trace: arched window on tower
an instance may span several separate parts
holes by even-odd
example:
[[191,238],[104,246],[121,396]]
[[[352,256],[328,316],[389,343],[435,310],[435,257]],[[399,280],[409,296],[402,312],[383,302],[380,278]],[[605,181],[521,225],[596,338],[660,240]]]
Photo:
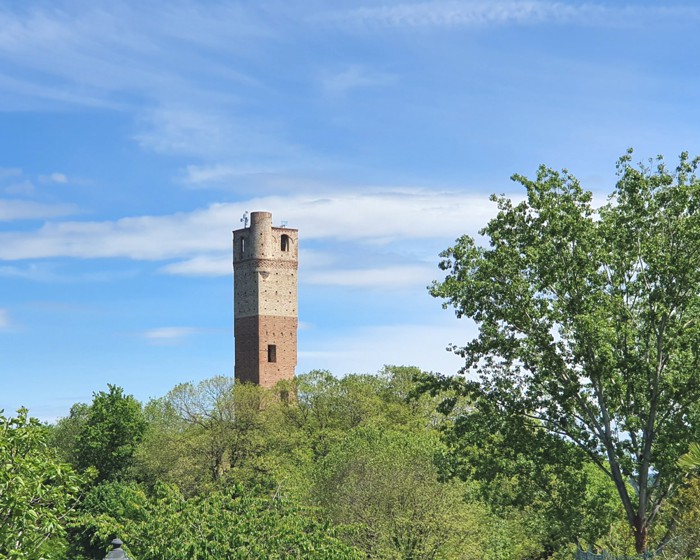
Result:
[[281,251],[283,252],[287,252],[289,251],[290,243],[290,238],[288,235],[284,234],[281,237]]

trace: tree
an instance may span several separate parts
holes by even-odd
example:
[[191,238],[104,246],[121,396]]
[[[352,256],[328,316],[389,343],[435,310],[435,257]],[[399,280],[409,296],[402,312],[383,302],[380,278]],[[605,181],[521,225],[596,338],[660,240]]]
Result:
[[126,472],[132,465],[136,446],[142,440],[146,424],[141,405],[132,395],[125,395],[122,388],[108,384],[108,392],[103,391],[94,394],[92,403],[77,436],[76,445],[76,462],[78,467],[83,469],[94,467],[98,472],[98,481],[114,479]]
[[678,493],[673,498],[670,510],[670,523],[674,525],[674,536],[664,548],[664,557],[676,560],[697,560],[700,556],[700,499],[700,478],[692,476]]
[[50,557],[50,543],[59,539],[65,534],[65,524],[74,513],[84,479],[74,472],[70,466],[59,461],[54,451],[47,445],[48,431],[36,419],[28,418],[27,409],[20,409],[16,417],[6,417],[0,413],[0,558],[29,560]]
[[[185,498],[175,486],[159,484],[155,487],[152,497],[134,483],[108,482],[95,488],[86,501],[87,508],[80,521],[81,533],[90,535],[91,546],[104,546],[118,534],[125,542],[132,556],[144,560],[188,560],[200,558],[229,559],[265,558],[270,559],[316,558],[320,560],[357,560],[361,557],[357,551],[345,545],[335,537],[335,530],[327,524],[316,521],[312,511],[289,502],[279,495],[260,497],[250,493],[240,486],[231,486],[204,496]],[[84,556],[78,551],[73,555],[79,558],[97,558],[95,549],[89,547],[84,551],[92,555]]]
[[451,475],[473,482],[472,487],[479,498],[497,515],[507,515],[513,510],[520,512],[529,523],[529,533],[541,543],[542,549],[551,552],[562,549],[569,543],[576,543],[585,548],[595,545],[607,533],[612,522],[621,518],[614,485],[598,471],[582,451],[569,442],[545,430],[536,422],[522,416],[504,414],[488,399],[480,399],[470,409],[463,412],[453,424],[446,424],[443,429],[443,437],[450,450],[447,463]]
[[480,373],[480,381],[467,383],[470,391],[497,404],[497,411],[532,418],[550,432],[577,444],[614,483],[640,553],[647,549],[649,531],[664,502],[678,486],[682,473],[676,462],[698,430],[696,404],[700,396],[697,370],[700,359],[700,184],[696,174],[698,161],[683,153],[675,170],[668,170],[660,156],[648,165],[633,165],[631,150],[617,162],[618,181],[608,203],[597,209],[588,193],[571,174],[540,167],[535,181],[516,174],[513,179],[524,186],[528,197],[518,204],[505,197],[495,198],[500,213],[481,231],[490,245],[483,248],[466,235],[441,254],[440,268],[448,273],[444,281],[432,284],[431,293],[455,308],[457,316],[474,319],[479,329],[478,338],[454,350],[466,360],[463,372],[475,367]]
[[[273,392],[257,385],[233,382],[233,378],[217,376],[202,381],[196,385],[188,383],[178,385],[161,401],[160,406],[174,413],[175,417],[169,419],[170,427],[177,426],[183,454],[179,461],[188,460],[193,474],[198,471],[198,479],[205,483],[217,483],[234,474],[246,477],[258,475],[265,479],[266,465],[259,463],[269,444],[269,419],[278,405]],[[148,455],[153,445],[158,446],[162,440],[163,429],[147,435],[147,445],[140,453],[143,462],[143,450]]]
[[368,423],[390,427],[402,426],[406,429],[432,426],[440,421],[435,414],[435,400],[423,395],[417,395],[413,398],[413,390],[417,387],[413,379],[422,373],[418,368],[401,366],[385,366],[379,375],[362,374],[350,374],[340,378],[325,370],[315,370],[299,376],[295,379],[296,402],[286,410],[290,423],[303,431],[313,450],[314,460],[324,456],[330,446],[344,438],[349,430]]
[[89,415],[90,410],[90,406],[84,403],[76,403],[71,408],[68,416],[59,419],[55,425],[51,426],[49,444],[54,447],[62,460],[73,465],[77,464],[77,446],[78,436],[84,427]]
[[477,558],[474,548],[469,546],[469,538],[474,543],[477,526],[473,513],[463,501],[464,489],[458,482],[440,482],[436,460],[444,451],[435,434],[402,432],[373,426],[363,426],[352,430],[344,439],[333,446],[326,457],[318,465],[312,491],[317,502],[336,524],[352,526],[353,530],[346,533],[346,540],[366,553],[370,558],[409,558],[415,560],[441,558]]

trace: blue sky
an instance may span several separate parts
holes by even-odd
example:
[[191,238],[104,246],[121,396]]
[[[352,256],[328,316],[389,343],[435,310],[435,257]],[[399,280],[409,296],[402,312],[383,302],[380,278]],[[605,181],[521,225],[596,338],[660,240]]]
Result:
[[117,2],[3,1],[0,10],[0,405],[8,412],[25,405],[39,418],[53,420],[113,382],[142,400],[163,395],[176,384],[233,372],[231,235],[244,211],[266,210],[300,232],[300,320],[298,373],[322,367],[338,374],[378,371],[384,364],[416,365],[429,371],[457,372],[461,361],[444,347],[466,341],[475,331],[429,296],[425,287],[440,276],[437,254],[462,233],[475,234],[493,214],[489,193],[521,194],[508,178],[515,172],[533,176],[539,164],[569,169],[591,190],[607,194],[614,183],[614,161],[630,146],[640,161],[662,153],[672,162],[683,149],[698,154],[700,6],[692,2],[441,1],[333,0],[218,2],[186,0]]

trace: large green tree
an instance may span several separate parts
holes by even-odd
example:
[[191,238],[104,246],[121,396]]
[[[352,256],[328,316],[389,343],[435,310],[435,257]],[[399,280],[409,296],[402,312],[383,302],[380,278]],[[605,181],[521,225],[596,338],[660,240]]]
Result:
[[457,316],[473,318],[479,328],[478,337],[456,351],[466,359],[465,371],[476,367],[481,379],[470,387],[482,397],[497,403],[499,412],[532,418],[547,430],[576,444],[613,480],[640,553],[648,548],[648,533],[664,502],[679,484],[681,473],[676,461],[698,429],[696,410],[700,394],[700,182],[696,175],[698,161],[683,153],[676,169],[669,169],[660,157],[646,165],[633,165],[631,150],[618,161],[618,181],[607,203],[597,208],[591,196],[571,174],[541,167],[534,181],[519,175],[513,177],[526,188],[526,199],[520,202],[495,197],[500,212],[482,231],[488,246],[482,246],[466,235],[443,253],[440,266],[448,276],[431,287],[431,293],[456,309]]
[[60,549],[60,540],[65,533],[65,525],[74,513],[84,480],[67,464],[61,462],[52,448],[47,445],[48,430],[35,419],[29,418],[26,409],[20,409],[16,417],[6,417],[0,412],[0,558],[28,560],[53,557],[52,550]]
[[[132,465],[136,447],[141,440],[146,428],[146,422],[141,405],[132,395],[125,395],[122,388],[108,384],[108,391],[102,391],[94,394],[92,403],[87,411],[79,409],[81,420],[75,443],[75,462],[80,469],[94,467],[98,473],[98,481],[114,479],[124,474]],[[74,406],[71,413],[78,409]]]

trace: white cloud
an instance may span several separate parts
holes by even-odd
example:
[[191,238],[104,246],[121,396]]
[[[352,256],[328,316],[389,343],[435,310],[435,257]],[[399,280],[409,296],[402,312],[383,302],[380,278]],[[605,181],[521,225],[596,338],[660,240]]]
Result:
[[52,218],[79,213],[77,207],[72,204],[45,204],[29,201],[6,199],[0,199],[0,221],[26,220]]
[[301,197],[295,200],[287,200],[282,197],[271,197],[267,199],[276,219],[287,220],[291,228],[303,223],[303,239],[353,241],[376,244],[399,242],[408,250],[414,242],[418,240],[446,238],[450,240],[463,233],[475,233],[495,212],[495,205],[489,201],[488,196],[456,191],[434,191],[406,188],[397,188],[368,192],[340,192],[324,197]]
[[338,11],[323,17],[329,21],[371,25],[377,25],[397,27],[478,27],[487,25],[512,24],[533,24],[548,21],[570,21],[584,14],[606,12],[605,7],[588,4],[581,6],[568,5],[561,2],[531,1],[501,1],[489,0],[467,2],[445,1],[408,3],[358,8],[342,12]]
[[[278,169],[274,164],[270,165],[255,165],[248,164],[242,165],[220,164],[215,164],[211,165],[186,165],[183,181],[189,186],[197,186],[224,183],[231,186],[235,186],[237,190],[241,188],[240,182],[244,179],[247,183],[253,178],[270,177],[277,173]],[[259,180],[257,186],[259,186]]]
[[53,183],[64,184],[68,182],[68,178],[65,174],[58,172],[54,172],[48,175],[43,175],[39,177],[39,180],[44,183]]
[[700,8],[686,5],[660,5],[618,4],[612,5],[590,2],[575,4],[557,1],[535,0],[475,0],[468,2],[444,1],[407,3],[357,8],[345,11],[336,11],[313,19],[345,24],[370,25],[410,28],[475,27],[501,25],[534,25],[546,23],[605,26],[627,26],[666,18],[671,19],[700,20]]
[[[183,1],[164,5],[159,3],[132,5],[125,3],[96,6],[66,3],[56,8],[31,7],[25,10],[0,9],[0,26],[4,30],[0,40],[0,55],[14,59],[18,65],[63,78],[66,83],[80,84],[97,92],[172,90],[177,74],[172,66],[187,66],[200,70],[207,69],[208,57],[197,58],[198,49],[209,48],[229,55],[233,52],[244,52],[251,38],[257,39],[270,35],[258,17],[258,12],[235,6],[209,4],[205,10],[196,2]],[[45,52],[51,52],[53,57],[46,57]]]
[[610,26],[625,27],[666,18],[673,20],[700,20],[700,9],[693,6],[683,5],[656,5],[620,4],[612,5],[590,2],[573,4],[560,1],[532,0],[503,0],[439,1],[400,3],[333,11],[320,15],[310,16],[310,20],[344,25],[359,26],[363,29],[373,26],[403,28],[456,28],[473,27],[477,28],[507,25],[572,24],[579,26]]
[[184,182],[193,184],[226,181],[238,177],[246,172],[234,166],[221,164],[214,165],[187,165]]
[[16,195],[29,195],[34,194],[35,188],[32,182],[28,180],[26,180],[7,186],[4,190],[7,194]]
[[[391,191],[340,194],[322,199],[304,194],[295,198],[267,197],[236,204],[215,204],[197,211],[161,216],[141,216],[101,222],[58,221],[49,223],[34,231],[0,232],[0,260],[24,260],[67,257],[86,259],[97,258],[120,258],[151,261],[175,260],[162,265],[158,271],[165,274],[195,277],[222,277],[231,275],[231,230],[241,227],[240,218],[245,209],[272,211],[275,224],[286,218],[292,228],[302,223],[300,234],[304,246],[299,278],[308,285],[385,290],[408,289],[427,286],[435,277],[437,253],[463,233],[474,233],[496,210],[486,197],[462,193],[438,193],[409,189],[396,189]],[[89,275],[61,279],[53,270],[30,263],[28,267],[0,266],[0,276],[74,282],[100,280]],[[152,331],[149,340],[156,340],[185,331]],[[119,276],[119,271],[113,271],[105,276],[112,279]],[[132,270],[122,273],[132,276]]]
[[142,147],[162,153],[211,157],[217,154],[283,154],[289,151],[274,123],[270,126],[263,122],[247,122],[249,113],[238,106],[239,98],[257,94],[267,86],[257,78],[237,70],[239,59],[256,59],[260,50],[252,47],[262,40],[275,41],[279,33],[271,29],[264,10],[226,4],[208,3],[205,10],[197,1],[185,0],[180,2],[133,5],[129,3],[112,4],[99,7],[62,2],[50,7],[33,6],[26,9],[0,8],[0,63],[7,62],[8,71],[0,77],[3,107],[19,110],[76,105],[118,109],[132,112],[140,126],[135,138]]
[[198,329],[187,327],[162,327],[149,330],[143,333],[143,335],[150,343],[162,345],[171,344],[176,344],[181,342],[185,339],[199,332]]
[[4,179],[8,177],[18,177],[22,175],[22,170],[19,168],[0,168],[0,180]]
[[180,154],[210,156],[214,154],[222,154],[225,150],[225,146],[236,136],[234,131],[230,130],[227,120],[216,115],[184,108],[171,107],[167,108],[163,107],[150,113],[142,122],[142,132],[136,135],[136,139],[142,147],[164,154]]
[[0,330],[5,330],[10,328],[11,322],[10,320],[9,313],[6,309],[0,308]]
[[[460,192],[436,192],[405,188],[373,192],[339,193],[323,198],[301,194],[295,197],[269,196],[238,203],[221,203],[191,212],[159,216],[140,216],[100,222],[60,221],[50,222],[33,231],[0,232],[0,260],[19,260],[68,257],[85,259],[98,258],[119,258],[150,261],[174,260],[160,267],[161,273],[184,276],[228,276],[232,274],[231,253],[231,230],[241,228],[240,219],[245,209],[272,211],[275,225],[285,219],[292,228],[301,224],[300,239],[304,246],[300,274],[306,284],[394,290],[428,285],[435,277],[437,253],[462,233],[474,234],[496,211],[495,205],[484,196]],[[5,266],[0,275],[16,276],[25,271]]]
[[25,267],[11,266],[0,266],[0,277],[11,278],[16,278],[28,280],[49,281],[56,281],[56,275],[51,270],[33,263]]
[[[449,242],[462,233],[475,233],[495,212],[495,205],[484,196],[457,192],[440,192],[409,189],[394,189],[388,192],[340,193],[323,198],[306,195],[291,197],[269,196],[238,203],[217,203],[203,209],[162,216],[141,216],[101,222],[59,221],[47,223],[35,231],[0,232],[0,259],[11,260],[58,257],[93,258],[124,258],[153,261],[178,258],[200,258],[199,265],[211,265],[203,256],[227,253],[230,249],[231,230],[240,228],[240,217],[246,209],[272,211],[275,223],[285,220],[291,228],[303,223],[302,240],[309,240],[387,244],[397,241],[409,250],[412,243],[422,239],[444,239]],[[17,219],[67,213],[73,207],[36,205],[32,203],[4,204],[0,200],[0,219]]]
[[205,255],[167,265],[161,268],[161,272],[174,275],[191,276],[224,276],[232,274],[232,257],[230,253],[226,253],[217,256]]
[[321,78],[321,84],[323,88],[327,93],[338,96],[344,95],[350,91],[358,88],[377,87],[384,86],[393,83],[397,77],[387,74],[377,73],[358,65],[353,65],[341,71],[327,74]]
[[387,266],[379,268],[353,269],[328,269],[314,270],[304,276],[304,281],[310,284],[317,284],[359,288],[379,288],[400,289],[406,287],[413,287],[420,284],[427,285],[435,276],[436,266],[432,264],[423,266],[410,265],[398,266]]
[[231,176],[255,172],[259,169],[267,170],[270,165],[290,164],[305,155],[300,147],[284,140],[284,132],[274,124],[260,118],[254,120],[244,115],[230,102],[213,103],[194,98],[181,103],[161,103],[159,107],[150,111],[140,119],[140,132],[135,135],[135,139],[142,148],[169,155],[195,156],[208,160],[215,158],[227,159],[234,158],[243,159],[247,162],[244,169],[237,169],[233,166],[193,167],[187,169],[188,177],[198,181],[213,179],[219,181]]

